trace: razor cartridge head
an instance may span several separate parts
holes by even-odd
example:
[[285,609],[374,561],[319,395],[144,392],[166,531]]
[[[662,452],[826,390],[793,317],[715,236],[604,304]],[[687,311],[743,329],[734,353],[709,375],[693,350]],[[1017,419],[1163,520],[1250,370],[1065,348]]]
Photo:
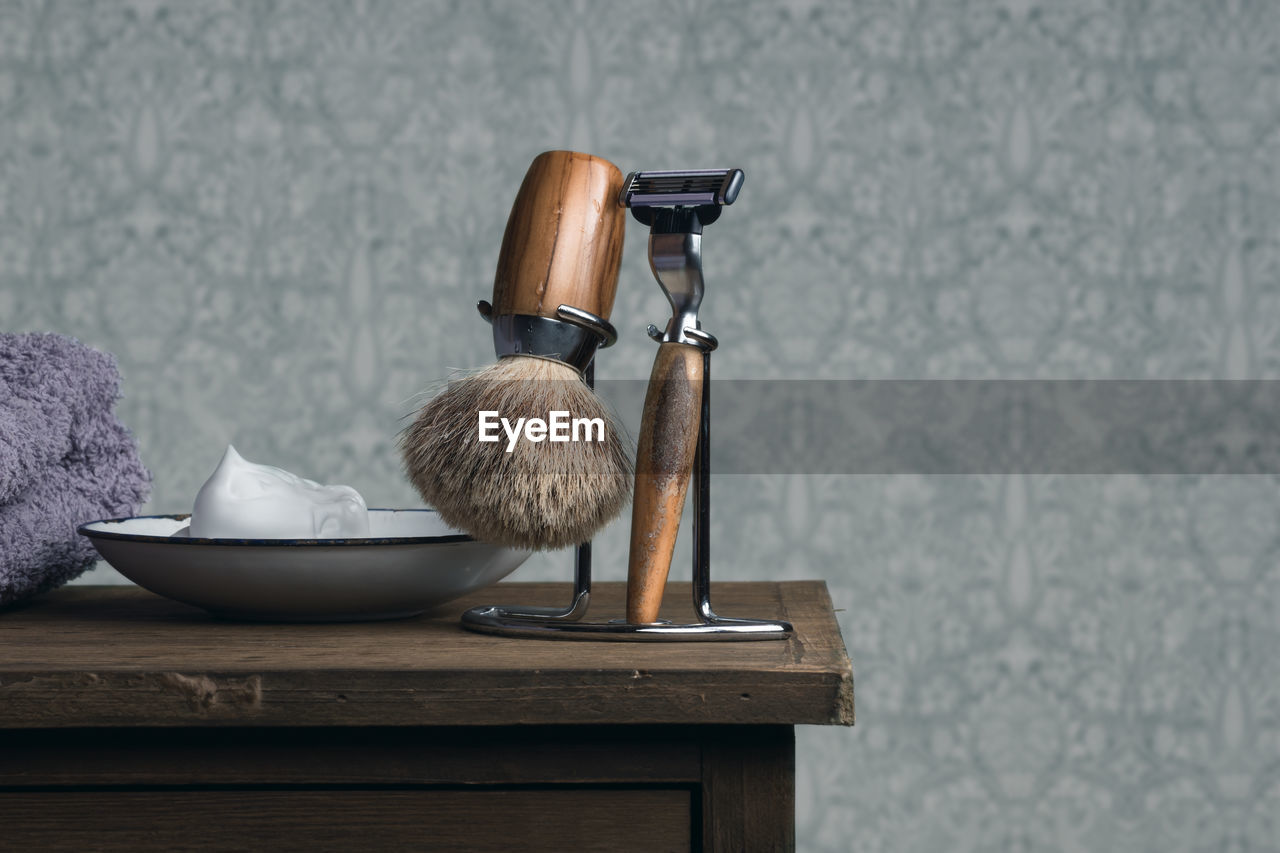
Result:
[[619,204],[630,209],[637,220],[664,233],[701,233],[701,227],[716,221],[723,207],[734,203],[745,178],[742,169],[710,169],[706,170],[638,171],[628,174],[619,197]]
[[621,205],[629,208],[650,207],[729,205],[735,201],[744,179],[744,172],[739,169],[713,169],[709,170],[638,171],[629,174],[624,182],[619,201]]

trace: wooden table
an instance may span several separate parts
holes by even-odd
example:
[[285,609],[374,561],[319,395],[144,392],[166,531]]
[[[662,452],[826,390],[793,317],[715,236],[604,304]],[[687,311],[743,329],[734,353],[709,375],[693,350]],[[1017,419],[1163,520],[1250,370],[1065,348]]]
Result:
[[[570,598],[567,584],[500,584],[424,617],[388,623],[273,625],[225,622],[133,587],[69,587],[0,614],[0,824],[6,849],[148,849],[769,850],[794,848],[794,724],[853,724],[852,672],[823,582],[717,583],[714,597],[723,616],[784,617],[797,628],[794,640],[772,642],[649,644],[509,639],[466,632],[457,623],[462,609],[484,603],[562,604]],[[622,611],[623,584],[600,583],[593,592],[593,619]],[[672,584],[667,602],[689,601],[689,584]],[[679,607],[663,616],[690,619]]]

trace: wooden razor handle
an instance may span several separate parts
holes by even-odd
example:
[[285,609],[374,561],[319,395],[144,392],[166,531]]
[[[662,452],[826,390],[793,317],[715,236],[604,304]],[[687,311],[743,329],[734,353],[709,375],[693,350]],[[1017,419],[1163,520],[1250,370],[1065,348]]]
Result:
[[691,474],[699,429],[703,383],[703,351],[696,346],[674,342],[661,343],[647,389],[637,453],[628,574],[627,622],[636,624],[656,622],[665,589]]
[[529,167],[510,212],[497,265],[492,302],[495,314],[524,314],[555,318],[558,305],[566,304],[608,319],[615,297],[627,211],[617,203],[623,180],[622,172],[609,161],[586,154],[567,151],[548,151],[537,156]]

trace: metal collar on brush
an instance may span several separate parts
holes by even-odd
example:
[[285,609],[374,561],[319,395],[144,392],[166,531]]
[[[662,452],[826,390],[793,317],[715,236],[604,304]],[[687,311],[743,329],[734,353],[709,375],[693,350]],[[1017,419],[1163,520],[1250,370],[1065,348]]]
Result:
[[557,307],[557,318],[523,314],[494,314],[492,304],[480,299],[477,308],[482,317],[492,325],[496,356],[525,355],[550,358],[563,362],[584,373],[598,349],[612,346],[617,340],[617,332],[610,322],[590,312],[564,304]]

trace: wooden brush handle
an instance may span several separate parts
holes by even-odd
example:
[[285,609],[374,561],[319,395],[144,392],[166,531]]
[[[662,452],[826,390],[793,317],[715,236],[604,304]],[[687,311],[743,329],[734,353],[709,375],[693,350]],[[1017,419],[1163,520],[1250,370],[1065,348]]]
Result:
[[628,574],[627,621],[634,624],[656,622],[670,567],[692,468],[699,428],[703,382],[703,355],[699,347],[668,341],[660,345],[647,390],[638,444]]
[[608,319],[615,296],[627,211],[617,203],[624,176],[611,162],[587,154],[565,151],[548,151],[537,156],[527,172],[509,215],[497,267],[492,301],[495,314],[523,314],[555,317],[559,305],[566,304]]

